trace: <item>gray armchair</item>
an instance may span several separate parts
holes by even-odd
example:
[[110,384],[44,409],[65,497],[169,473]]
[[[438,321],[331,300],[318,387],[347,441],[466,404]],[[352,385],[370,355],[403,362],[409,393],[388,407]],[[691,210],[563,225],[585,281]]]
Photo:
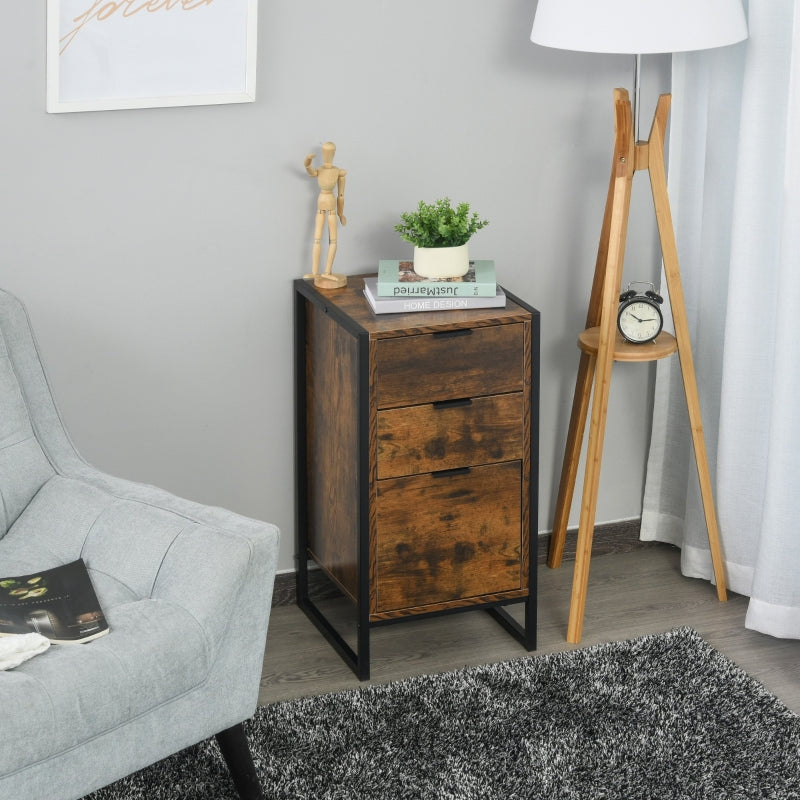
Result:
[[111,632],[86,644],[57,645],[12,670],[0,672],[0,796],[73,800],[208,737],[216,735],[242,798],[261,798],[241,722],[251,716],[256,706],[276,565],[279,533],[275,526],[183,500],[158,489],[109,476],[91,467],[76,453],[64,429],[48,386],[23,308],[15,298],[0,291],[0,576],[26,574],[84,558]]

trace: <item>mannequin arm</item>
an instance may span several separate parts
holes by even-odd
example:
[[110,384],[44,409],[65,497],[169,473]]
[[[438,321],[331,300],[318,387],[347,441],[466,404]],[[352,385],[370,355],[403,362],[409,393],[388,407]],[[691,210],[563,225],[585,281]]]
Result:
[[337,214],[343,226],[346,225],[346,218],[343,213],[345,200],[344,196],[346,179],[346,170],[340,170],[337,189]]

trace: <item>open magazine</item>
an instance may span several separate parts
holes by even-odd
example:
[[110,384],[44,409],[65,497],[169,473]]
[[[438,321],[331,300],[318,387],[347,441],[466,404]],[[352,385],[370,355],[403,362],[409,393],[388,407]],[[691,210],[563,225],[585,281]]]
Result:
[[51,569],[24,576],[0,578],[0,636],[36,632],[56,643],[74,643],[85,642],[108,633],[109,628],[93,587],[84,561],[79,559],[70,563]]

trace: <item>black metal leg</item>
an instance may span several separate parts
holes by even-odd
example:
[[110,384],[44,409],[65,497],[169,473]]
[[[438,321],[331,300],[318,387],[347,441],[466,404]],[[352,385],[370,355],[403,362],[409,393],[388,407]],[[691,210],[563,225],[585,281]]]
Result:
[[216,734],[216,739],[233,781],[241,800],[265,800],[263,792],[254,765],[248,743],[242,724],[239,724]]
[[524,625],[520,625],[503,607],[490,607],[485,610],[509,633],[516,639],[529,651],[536,650],[537,644],[536,595],[532,594],[525,602]]
[[357,653],[350,646],[317,606],[309,597],[298,597],[298,606],[323,635],[354,673],[360,681],[367,681],[370,675],[369,634],[369,623],[361,618],[367,615],[359,611],[357,642]]

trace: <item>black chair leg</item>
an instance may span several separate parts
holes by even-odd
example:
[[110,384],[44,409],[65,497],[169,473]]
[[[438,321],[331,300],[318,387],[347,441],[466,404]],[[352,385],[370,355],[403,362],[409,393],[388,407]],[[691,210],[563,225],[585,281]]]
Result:
[[261,786],[257,776],[253,760],[242,724],[238,724],[217,734],[216,739],[233,781],[241,800],[265,800]]

